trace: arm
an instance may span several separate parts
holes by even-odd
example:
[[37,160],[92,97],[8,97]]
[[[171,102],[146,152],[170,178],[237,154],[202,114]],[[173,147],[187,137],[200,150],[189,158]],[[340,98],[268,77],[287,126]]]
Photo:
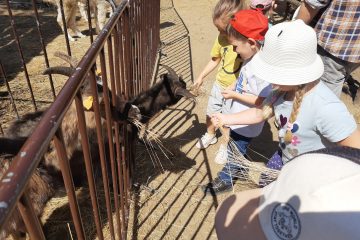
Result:
[[249,105],[256,106],[260,106],[264,100],[266,98],[253,95],[247,94],[243,94],[230,90],[229,90],[226,89],[221,92],[224,98],[227,99],[231,98],[246,104]]
[[321,8],[326,7],[329,1],[316,1],[306,0],[301,3],[298,15],[295,19],[299,19],[303,20],[306,24],[309,24],[313,19],[319,11]]
[[336,143],[338,144],[338,145],[351,147],[355,148],[360,149],[360,132],[357,128],[352,134],[343,140]]
[[233,114],[226,114],[226,115],[218,113],[214,114],[211,119],[212,123],[217,127],[219,127],[225,125],[237,125],[242,124],[247,125],[259,123],[265,120],[263,113],[263,109],[255,107]]
[[197,79],[194,83],[194,87],[197,88],[201,86],[205,77],[216,68],[216,67],[219,63],[221,59],[220,57],[212,57],[212,58],[207,64],[199,75]]

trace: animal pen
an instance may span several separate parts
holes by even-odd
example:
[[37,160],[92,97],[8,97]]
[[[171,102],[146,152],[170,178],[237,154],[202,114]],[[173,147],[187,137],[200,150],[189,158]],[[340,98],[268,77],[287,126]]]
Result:
[[[1,99],[1,131],[3,135],[11,121],[22,117],[25,113],[47,108],[33,132],[1,177],[0,188],[0,231],[6,228],[15,210],[19,212],[31,239],[46,239],[31,197],[27,186],[47,150],[53,147],[57,155],[68,200],[73,224],[68,225],[69,231],[75,233],[77,239],[89,238],[83,223],[93,217],[98,239],[106,239],[103,234],[104,223],[107,222],[111,239],[126,239],[133,170],[134,146],[131,142],[134,136],[127,129],[128,125],[127,121],[115,122],[111,116],[111,101],[115,108],[119,108],[118,99],[126,100],[149,88],[157,63],[159,46],[160,0],[122,0],[114,10],[110,18],[98,36],[94,40],[89,7],[88,12],[88,31],[89,39],[70,43],[67,31],[63,35],[48,31],[59,28],[48,12],[52,8],[35,0],[18,2],[6,0],[1,2],[0,22],[2,35],[0,51],[5,51],[1,56],[0,82],[2,86]],[[76,107],[76,119],[85,165],[87,184],[89,190],[92,210],[91,216],[86,217],[81,213],[78,202],[78,194],[75,189],[62,128],[62,121],[73,103]],[[46,49],[55,36],[64,39],[58,43],[57,49],[66,48],[65,52],[70,56],[76,56],[72,51],[73,44],[82,44],[81,60],[69,78],[63,78],[64,85],[54,81],[54,76],[50,74],[44,76],[39,73],[47,68],[61,64]],[[87,111],[82,104],[86,101],[81,94],[84,80],[89,82],[96,129],[96,140],[100,157],[102,184],[97,183],[94,177],[93,160],[90,148],[86,117]],[[106,210],[106,222],[101,217],[99,196],[101,191],[105,200]],[[34,69],[28,69],[35,57],[37,62],[43,62]],[[102,85],[103,101],[99,101],[98,84]],[[38,80],[42,88],[35,89],[32,84]],[[62,1],[60,0],[62,15],[64,16]],[[63,24],[66,30],[66,22],[63,16]],[[26,8],[26,13],[20,9],[22,7]],[[5,52],[9,45],[13,48]],[[34,23],[31,27],[29,21]],[[84,41],[89,41],[87,46]]]

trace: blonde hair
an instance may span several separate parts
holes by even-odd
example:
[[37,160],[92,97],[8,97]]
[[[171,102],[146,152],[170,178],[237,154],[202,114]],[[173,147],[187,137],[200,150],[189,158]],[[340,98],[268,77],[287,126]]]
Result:
[[[285,143],[291,143],[292,139],[292,134],[290,126],[295,122],[300,109],[304,94],[306,93],[306,84],[301,85],[297,87],[299,88],[295,91],[295,94],[293,102],[292,112],[291,112],[284,140],[285,140]],[[269,118],[273,115],[274,111],[273,106],[274,102],[281,96],[285,94],[285,92],[277,90],[273,90],[271,94],[265,99],[262,105],[262,109],[263,119],[265,120]]]
[[290,126],[295,122],[300,109],[301,104],[303,99],[303,97],[306,91],[305,84],[304,85],[300,85],[298,89],[296,90],[295,95],[293,102],[292,112],[291,113],[288,124],[284,139],[286,144],[291,143],[292,139],[292,134],[291,130],[292,130]]
[[223,18],[224,23],[228,23],[232,15],[233,15],[237,12],[242,9],[248,8],[249,4],[248,5],[248,0],[219,0],[214,9],[213,14],[213,21]]

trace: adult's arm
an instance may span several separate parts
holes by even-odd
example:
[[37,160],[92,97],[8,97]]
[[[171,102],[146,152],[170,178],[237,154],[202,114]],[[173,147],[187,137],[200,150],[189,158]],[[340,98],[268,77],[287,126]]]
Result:
[[359,129],[356,129],[352,134],[343,140],[339,142],[338,141],[338,145],[351,147],[355,148],[360,149],[360,133]]
[[301,3],[298,15],[296,18],[296,19],[300,19],[304,21],[307,24],[309,24],[313,19],[319,11],[322,8],[326,7],[331,0],[321,0],[323,1],[315,0],[306,0]]

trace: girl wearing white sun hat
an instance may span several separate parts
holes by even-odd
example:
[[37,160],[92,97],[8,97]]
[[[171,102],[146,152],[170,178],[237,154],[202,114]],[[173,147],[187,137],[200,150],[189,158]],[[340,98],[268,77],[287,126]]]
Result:
[[323,62],[317,52],[317,40],[315,31],[300,20],[290,22],[284,22],[274,26],[266,33],[263,47],[253,58],[250,68],[255,76],[272,84],[274,89],[273,94],[266,99],[262,107],[256,107],[234,114],[216,114],[212,115],[212,121],[216,126],[240,124],[254,124],[265,120],[274,115],[279,131],[279,149],[270,160],[267,166],[271,168],[280,169],[282,165],[298,155],[307,152],[327,147],[335,144],[360,148],[360,132],[354,119],[345,106],[323,83],[318,80],[324,72]]

